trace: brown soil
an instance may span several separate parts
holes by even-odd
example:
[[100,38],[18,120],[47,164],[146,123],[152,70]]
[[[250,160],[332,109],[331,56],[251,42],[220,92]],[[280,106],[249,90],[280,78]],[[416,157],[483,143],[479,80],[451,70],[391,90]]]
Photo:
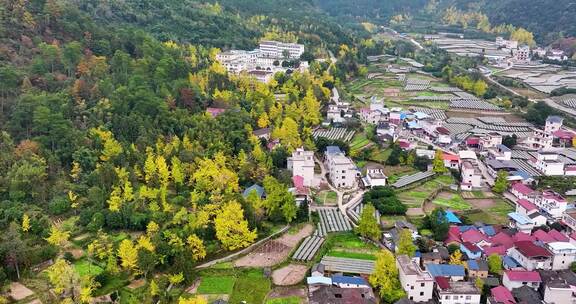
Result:
[[406,214],[408,216],[417,216],[424,215],[422,208],[408,208]]
[[267,300],[279,298],[286,298],[295,296],[296,297],[300,297],[301,301],[302,304],[308,303],[307,298],[307,291],[306,287],[275,287],[270,292],[267,297]]
[[284,286],[295,285],[302,281],[306,276],[308,268],[307,266],[298,264],[290,264],[286,266],[278,269],[272,272],[272,277],[274,285]]
[[491,207],[495,205],[495,203],[493,199],[477,199],[473,200],[469,200],[468,202],[472,204],[475,208],[483,210]]
[[268,241],[250,253],[236,260],[234,264],[238,267],[270,267],[278,264],[282,262],[287,258],[294,247],[304,238],[312,234],[314,229],[313,226],[309,224],[304,226],[301,230],[296,233],[291,234],[290,232],[285,233],[279,238]]
[[131,282],[127,287],[130,289],[136,289],[145,285],[146,283],[147,282],[143,279],[139,279]]

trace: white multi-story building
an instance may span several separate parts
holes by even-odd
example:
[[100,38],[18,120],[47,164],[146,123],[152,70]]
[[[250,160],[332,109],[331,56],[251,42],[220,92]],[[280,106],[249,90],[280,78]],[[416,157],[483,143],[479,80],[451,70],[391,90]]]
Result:
[[314,165],[315,167],[314,158],[314,151],[306,151],[302,148],[298,148],[293,152],[291,157],[288,157],[287,162],[287,166],[290,171],[292,171],[293,176],[299,176],[303,177],[304,185],[308,187],[311,186],[314,178]]
[[481,184],[482,174],[478,167],[471,161],[464,161],[461,165],[461,178],[462,176],[461,189],[464,190],[471,191],[474,189],[480,188]]
[[547,249],[553,254],[552,259],[552,270],[560,270],[569,269],[571,264],[576,260],[576,247],[574,244],[567,242],[551,242],[546,244]]
[[564,169],[565,163],[559,160],[559,154],[555,152],[549,151],[550,152],[544,151],[539,151],[536,156],[536,158],[531,164],[546,176],[559,176],[564,175]]
[[546,120],[545,127],[544,131],[551,134],[561,129],[561,128],[563,124],[563,118],[558,116],[549,116]]
[[329,177],[333,185],[338,188],[352,188],[356,183],[356,178],[358,174],[358,170],[351,159],[345,156],[345,155],[338,147],[328,146],[325,155],[325,162],[327,166],[329,173]]
[[262,41],[259,47],[260,51],[266,56],[274,58],[283,58],[287,57],[287,59],[298,59],[304,52],[304,45],[300,44],[292,43],[286,43],[275,41]]
[[483,150],[494,148],[498,145],[502,144],[502,139],[503,139],[501,135],[497,133],[489,133],[480,138],[480,142],[479,145]]
[[327,113],[327,119],[333,122],[342,122],[345,120],[342,116],[342,110],[336,105],[329,105]]
[[396,261],[397,267],[399,271],[399,279],[403,289],[405,290],[409,299],[415,302],[427,302],[433,298],[434,280],[429,272],[422,270],[416,262],[406,255],[398,255]]
[[538,272],[534,271],[516,270],[506,270],[503,275],[502,284],[510,291],[514,289],[519,288],[523,286],[527,286],[533,289],[538,289],[542,281],[540,276]]
[[568,204],[565,198],[559,194],[550,190],[542,191],[542,194],[537,196],[534,203],[545,213],[549,216],[553,218],[558,219],[562,218],[567,208]]
[[572,232],[576,232],[576,209],[573,209],[569,211],[564,213],[562,219],[563,223],[568,226]]
[[514,58],[517,62],[529,62],[531,58],[530,53],[530,48],[527,46],[521,46],[517,49],[513,50]]
[[534,128],[532,130],[532,135],[523,140],[521,144],[530,148],[539,149],[548,149],[552,147],[553,141],[553,135],[540,129]]
[[437,303],[442,304],[480,304],[481,291],[475,286],[474,282],[470,282],[460,281],[458,282],[450,281],[442,277],[438,277],[440,278],[436,278],[436,289],[435,293],[436,295]]

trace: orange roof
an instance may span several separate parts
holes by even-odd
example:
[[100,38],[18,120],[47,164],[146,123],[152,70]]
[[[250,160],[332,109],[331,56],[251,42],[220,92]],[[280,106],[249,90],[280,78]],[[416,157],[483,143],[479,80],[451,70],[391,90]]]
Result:
[[446,153],[443,153],[443,160],[457,161],[461,160],[460,159],[458,155],[454,155]]

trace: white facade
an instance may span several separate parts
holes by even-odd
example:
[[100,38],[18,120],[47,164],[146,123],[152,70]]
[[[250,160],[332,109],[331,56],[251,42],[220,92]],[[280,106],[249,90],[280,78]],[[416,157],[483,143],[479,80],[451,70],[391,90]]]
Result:
[[523,255],[516,247],[512,247],[507,251],[508,255],[513,258],[521,265],[527,270],[531,271],[539,269],[546,270],[551,270],[552,266],[551,259],[550,257],[528,257]]
[[504,272],[504,274],[502,280],[502,285],[506,287],[507,289],[511,291],[516,288],[519,288],[525,285],[534,289],[538,289],[540,285],[540,280],[536,281],[529,281],[511,280],[509,277],[507,272]]
[[304,182],[304,186],[310,187],[314,178],[314,165],[315,167],[314,158],[314,151],[306,151],[302,148],[299,148],[291,154],[293,155],[287,159],[287,166],[289,170],[293,172],[293,176],[299,176],[303,177]]
[[387,185],[386,184],[387,178],[382,169],[378,168],[368,168],[366,174],[366,178],[368,182],[370,187],[383,186]]
[[564,213],[567,209],[568,202],[559,194],[552,191],[543,191],[541,195],[537,196],[534,203],[543,211],[550,216],[556,219],[562,218]]
[[[564,304],[572,304],[576,303],[576,299],[573,291],[570,285],[562,283],[558,282],[553,282],[546,285],[544,289],[544,294],[543,299],[545,303]],[[561,283],[557,285],[556,283]]]
[[572,232],[576,232],[576,211],[573,210],[569,212],[565,212],[562,217],[563,222],[570,228]]
[[288,54],[288,59],[298,59],[304,52],[304,45],[300,44],[292,43],[284,43],[276,41],[261,41],[259,48],[266,56],[276,58],[281,58],[285,57],[285,53]]
[[502,136],[497,133],[490,133],[480,138],[480,147],[483,149],[487,149],[494,148],[498,145],[502,144]]
[[347,157],[342,153],[338,153],[334,155],[327,154],[326,164],[328,168],[330,180],[335,187],[340,188],[352,188],[356,183],[356,179],[358,171],[352,160]]
[[442,289],[437,286],[437,302],[440,304],[479,304],[480,302],[481,293],[476,287],[473,282],[456,282],[450,281],[450,289]]
[[461,173],[462,181],[461,185],[463,190],[473,190],[473,188],[477,188],[481,187],[481,183],[482,175],[479,169],[472,162],[468,161],[464,161],[461,166]]
[[553,242],[546,244],[548,250],[553,253],[552,262],[552,270],[560,270],[569,269],[572,262],[576,261],[576,246],[568,242]]
[[431,300],[433,296],[434,281],[430,273],[421,269],[417,263],[405,255],[398,255],[396,262],[399,272],[399,279],[403,289],[405,290],[409,299],[415,302],[425,302]]
[[558,159],[559,155],[553,152],[543,152],[538,152],[536,160],[532,163],[534,167],[547,176],[559,176],[564,175],[564,168],[565,164]]
[[563,120],[561,117],[555,116],[551,116],[547,118],[544,131],[548,133],[552,133],[557,131],[560,130],[563,124]]

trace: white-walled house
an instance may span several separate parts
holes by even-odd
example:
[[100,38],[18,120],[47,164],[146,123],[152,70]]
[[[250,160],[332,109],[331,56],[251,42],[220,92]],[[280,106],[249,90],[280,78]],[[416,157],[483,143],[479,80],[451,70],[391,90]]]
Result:
[[551,217],[557,219],[563,218],[563,215],[567,209],[568,204],[565,198],[559,194],[550,190],[542,191],[542,194],[537,196],[534,203],[545,213]]
[[532,165],[546,176],[560,176],[564,175],[564,169],[565,163],[559,160],[559,154],[555,152],[551,151],[539,151],[536,156],[536,160],[531,162]]
[[516,288],[519,288],[523,286],[527,286],[534,289],[538,289],[542,280],[539,273],[535,271],[517,270],[506,270],[503,275],[502,283],[507,289],[511,291]]
[[403,289],[405,290],[409,299],[415,302],[425,302],[431,300],[433,296],[434,281],[431,275],[426,271],[422,270],[416,262],[406,255],[398,255],[396,261],[399,272],[399,279]]
[[475,286],[474,282],[458,281],[460,282],[450,281],[445,278],[441,277],[435,278],[436,284],[435,292],[436,302],[440,304],[480,304],[481,291]]
[[387,181],[387,177],[384,173],[383,169],[378,167],[368,167],[366,170],[366,178],[365,176],[366,185],[364,185],[368,187],[385,186]]
[[550,116],[546,119],[544,131],[548,133],[552,133],[557,131],[561,129],[563,124],[563,118],[559,116]]
[[546,244],[547,249],[552,253],[552,270],[560,270],[569,269],[571,264],[576,260],[576,247],[574,244],[567,242],[551,242]]
[[552,269],[552,253],[546,249],[542,247],[536,245],[531,241],[519,241],[514,243],[514,247],[508,249],[507,254],[515,260],[527,270],[531,271],[537,269],[548,270]]
[[572,232],[576,232],[576,209],[572,209],[569,211],[564,213],[562,219],[563,223],[568,226]]
[[304,186],[311,187],[314,177],[314,169],[315,165],[314,160],[314,151],[306,151],[302,148],[298,148],[293,152],[291,157],[288,157],[287,162],[287,168],[291,171],[293,176],[299,176],[303,177],[304,182]]
[[480,170],[473,162],[469,161],[463,161],[461,167],[461,176],[462,180],[461,185],[461,190],[465,190],[470,191],[481,187],[482,174]]
[[356,183],[356,179],[358,171],[352,160],[344,155],[338,147],[332,146],[328,146],[325,155],[325,162],[327,166],[328,171],[330,180],[335,187],[340,188],[352,188]]
[[537,192],[528,186],[523,184],[524,183],[517,182],[512,185],[510,189],[510,192],[519,199],[522,199],[527,200],[531,202],[535,202],[536,196]]

